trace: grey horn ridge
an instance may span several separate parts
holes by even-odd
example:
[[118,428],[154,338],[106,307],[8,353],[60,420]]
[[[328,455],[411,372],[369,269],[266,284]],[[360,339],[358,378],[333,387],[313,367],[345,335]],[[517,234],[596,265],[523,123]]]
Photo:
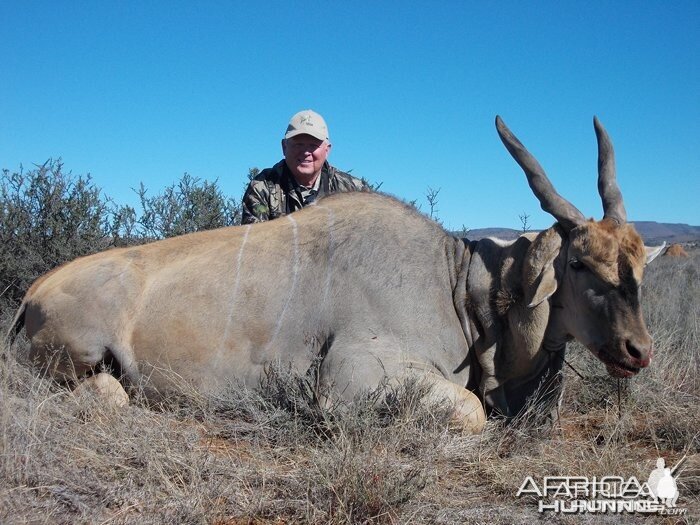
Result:
[[512,156],[521,167],[525,173],[530,187],[540,203],[543,210],[550,214],[568,231],[584,222],[586,217],[572,204],[557,193],[540,164],[514,135],[499,116],[496,116],[496,125],[499,136]]
[[616,174],[614,150],[608,134],[596,116],[594,118],[594,126],[598,143],[598,190],[602,200],[604,214],[604,218],[613,220],[619,224],[624,224],[626,221],[626,213],[623,202],[622,195],[617,183]]

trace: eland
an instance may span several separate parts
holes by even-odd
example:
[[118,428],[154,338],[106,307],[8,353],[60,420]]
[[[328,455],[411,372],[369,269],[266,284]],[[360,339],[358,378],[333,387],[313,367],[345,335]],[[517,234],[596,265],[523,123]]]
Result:
[[547,230],[508,243],[492,239],[472,241],[455,237],[415,210],[389,196],[363,192],[330,195],[307,208],[274,221],[189,234],[134,247],[115,249],[77,259],[40,277],[26,293],[9,332],[12,337],[24,326],[30,343],[30,357],[60,379],[87,377],[107,361],[124,385],[143,385],[154,395],[167,395],[174,375],[204,392],[215,392],[234,380],[256,388],[268,366],[279,361],[302,373],[312,372],[328,403],[349,399],[384,382],[418,375],[430,383],[434,395],[454,402],[454,417],[467,431],[480,432],[487,412],[516,416],[542,385],[560,374],[566,343],[575,337],[603,362],[613,377],[631,377],[650,363],[654,349],[641,312],[640,291],[644,267],[661,249],[646,249],[634,227],[628,223],[615,172],[613,147],[600,122],[593,120],[598,143],[598,187],[604,209],[601,221],[589,219],[556,192],[540,165],[497,116],[496,128],[508,151],[524,171],[535,197],[556,222]]

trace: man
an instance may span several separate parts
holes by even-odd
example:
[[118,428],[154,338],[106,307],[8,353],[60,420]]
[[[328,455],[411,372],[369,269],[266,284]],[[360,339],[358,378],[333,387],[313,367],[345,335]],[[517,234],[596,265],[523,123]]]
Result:
[[304,110],[294,115],[291,119],[281,143],[284,159],[273,166],[260,172],[250,183],[243,197],[242,224],[271,220],[298,210],[313,202],[317,197],[336,192],[369,190],[365,183],[329,165],[327,160],[331,147],[327,125],[320,115],[311,110]]

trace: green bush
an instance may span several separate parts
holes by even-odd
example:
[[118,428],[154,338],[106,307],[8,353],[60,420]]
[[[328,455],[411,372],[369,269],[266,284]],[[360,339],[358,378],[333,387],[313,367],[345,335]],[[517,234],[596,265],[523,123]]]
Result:
[[52,268],[77,257],[104,249],[110,246],[107,220],[109,212],[108,202],[101,196],[99,188],[94,185],[89,175],[74,177],[71,172],[65,172],[61,160],[49,159],[46,163],[26,172],[22,167],[14,173],[4,168],[0,185],[0,282],[3,301],[18,302],[33,280]]
[[42,165],[26,171],[21,166],[17,172],[3,169],[0,192],[0,309],[14,308],[35,279],[53,268],[76,258],[112,247],[139,244],[152,240],[240,223],[241,211],[238,201],[223,195],[216,182],[203,181],[185,173],[179,182],[165,188],[162,193],[149,197],[143,183],[138,191],[140,210],[128,205],[120,205],[102,193],[100,188],[94,184],[89,174],[77,176],[65,171],[61,160],[49,159]]
[[240,224],[241,208],[234,198],[225,197],[215,182],[202,181],[185,173],[179,182],[165,188],[163,193],[148,198],[146,189],[142,183],[138,192],[143,215],[137,220],[141,237],[148,239],[159,239],[199,231]]

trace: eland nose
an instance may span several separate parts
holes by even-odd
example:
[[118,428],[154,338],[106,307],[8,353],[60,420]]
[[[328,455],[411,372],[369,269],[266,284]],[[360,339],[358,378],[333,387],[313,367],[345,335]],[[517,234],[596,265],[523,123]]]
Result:
[[641,344],[630,340],[626,340],[626,351],[635,365],[641,368],[647,367],[649,364],[653,355],[653,343],[649,338],[649,341]]

